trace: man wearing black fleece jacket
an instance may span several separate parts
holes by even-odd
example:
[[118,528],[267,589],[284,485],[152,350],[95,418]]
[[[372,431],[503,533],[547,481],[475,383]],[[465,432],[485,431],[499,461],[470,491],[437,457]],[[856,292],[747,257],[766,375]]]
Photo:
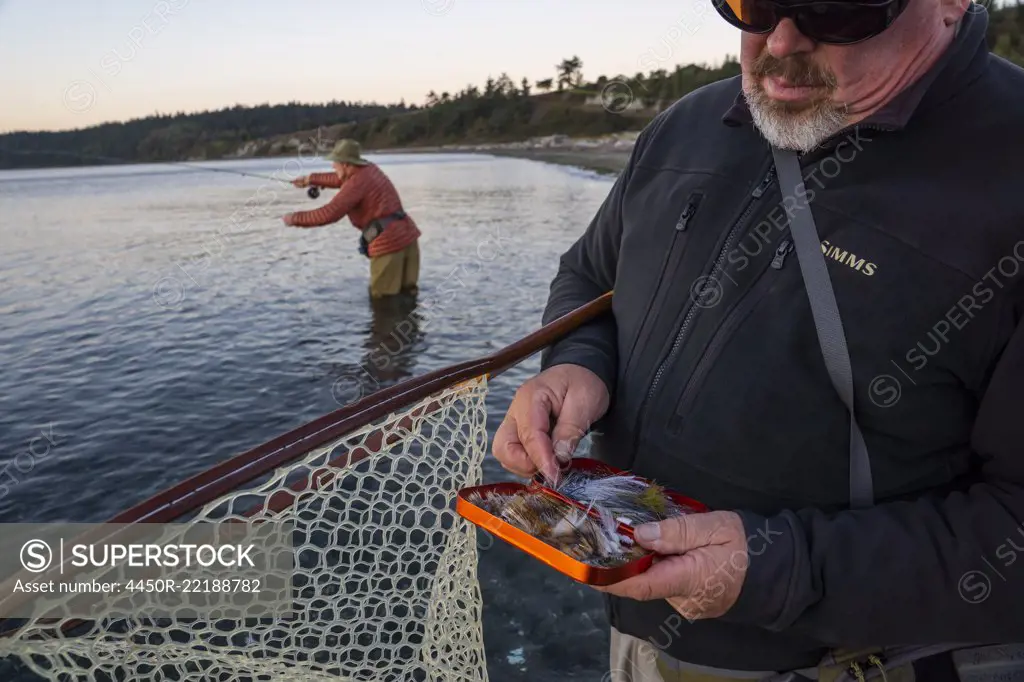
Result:
[[[645,573],[607,588],[614,681],[748,679],[835,679],[833,671],[902,673],[920,680],[958,679],[950,653],[937,653],[900,667],[899,647],[969,648],[1024,640],[1024,70],[988,53],[986,11],[966,0],[899,0],[871,6],[851,2],[803,6],[757,0],[726,0],[717,6],[722,17],[742,30],[742,77],[708,85],[680,99],[642,131],[628,165],[582,236],[561,258],[544,316],[546,322],[613,290],[612,313],[575,331],[545,352],[541,373],[520,387],[494,440],[494,454],[510,472],[552,477],[586,431],[594,430],[592,455],[704,502],[714,511],[638,528],[638,542],[666,557]],[[854,411],[869,454],[874,505],[863,509],[851,506],[851,417],[829,377],[790,233],[790,218],[799,203],[811,209],[844,330],[853,374]],[[805,191],[795,197],[779,187],[771,147],[799,151]]]

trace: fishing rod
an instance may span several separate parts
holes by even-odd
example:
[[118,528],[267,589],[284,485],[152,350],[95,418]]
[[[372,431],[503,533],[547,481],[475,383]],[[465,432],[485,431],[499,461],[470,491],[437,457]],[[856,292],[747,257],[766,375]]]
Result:
[[[47,154],[68,156],[81,159],[92,159],[113,162],[120,165],[137,163],[139,162],[113,157],[80,154],[73,152],[68,152],[37,150],[37,151],[0,149],[0,154],[4,153],[25,155],[38,154]],[[161,163],[169,165],[180,166],[204,171],[219,172],[275,181],[292,185],[290,181],[263,174],[259,174],[220,168],[212,168],[184,162],[166,161]],[[305,194],[311,199],[317,199],[320,194],[320,187],[310,186]]]

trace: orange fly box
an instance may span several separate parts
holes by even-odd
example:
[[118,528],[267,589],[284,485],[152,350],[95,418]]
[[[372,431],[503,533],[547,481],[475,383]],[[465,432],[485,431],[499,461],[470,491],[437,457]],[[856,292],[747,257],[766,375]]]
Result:
[[[599,513],[586,504],[562,494],[544,484],[539,475],[528,484],[506,482],[471,487],[460,490],[456,500],[456,512],[469,521],[560,572],[584,584],[603,586],[616,583],[646,571],[653,563],[656,553],[640,549],[638,557],[615,566],[596,566],[571,556],[557,547],[502,519],[471,500],[488,498],[493,495],[510,496],[520,494],[543,495],[571,506],[596,519]],[[598,477],[626,475],[626,472],[590,458],[574,458],[565,474],[575,471]],[[674,492],[662,489],[663,494],[687,513],[702,513],[710,511],[704,504]],[[620,520],[616,520],[618,534],[633,540],[633,527]],[[650,481],[635,476],[650,486]]]

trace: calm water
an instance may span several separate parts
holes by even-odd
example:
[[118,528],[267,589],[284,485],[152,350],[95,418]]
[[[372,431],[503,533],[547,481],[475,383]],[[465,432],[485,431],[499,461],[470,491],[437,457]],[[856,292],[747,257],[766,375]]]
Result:
[[[368,263],[356,250],[358,233],[347,220],[322,229],[285,228],[279,216],[325,203],[330,192],[313,201],[289,185],[261,179],[160,165],[0,172],[0,522],[101,521],[172,484],[334,409],[377,380],[383,385],[490,352],[536,329],[559,254],[578,237],[610,188],[611,180],[580,171],[521,160],[472,155],[380,156],[379,160],[423,232],[420,295],[412,304],[371,306],[366,291]],[[600,679],[607,667],[605,614],[597,594],[499,544],[481,552],[480,576],[485,604],[484,629],[492,680]],[[429,324],[399,332],[412,341],[371,379],[357,369],[375,349],[394,347],[392,332],[409,318],[410,305],[430,306]],[[326,164],[284,158],[203,164],[212,167],[283,177],[327,169]],[[492,436],[516,387],[539,367],[537,356],[497,379],[487,402]],[[485,482],[509,478],[490,456],[485,465]],[[232,214],[247,214],[255,217],[232,224]]]

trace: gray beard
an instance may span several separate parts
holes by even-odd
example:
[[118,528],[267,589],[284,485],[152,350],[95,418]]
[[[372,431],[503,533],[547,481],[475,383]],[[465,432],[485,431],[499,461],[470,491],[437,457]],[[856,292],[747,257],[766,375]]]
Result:
[[756,127],[768,142],[777,148],[806,153],[814,149],[824,141],[847,126],[847,117],[843,109],[824,104],[820,104],[799,112],[786,111],[756,87],[744,87],[744,95]]

